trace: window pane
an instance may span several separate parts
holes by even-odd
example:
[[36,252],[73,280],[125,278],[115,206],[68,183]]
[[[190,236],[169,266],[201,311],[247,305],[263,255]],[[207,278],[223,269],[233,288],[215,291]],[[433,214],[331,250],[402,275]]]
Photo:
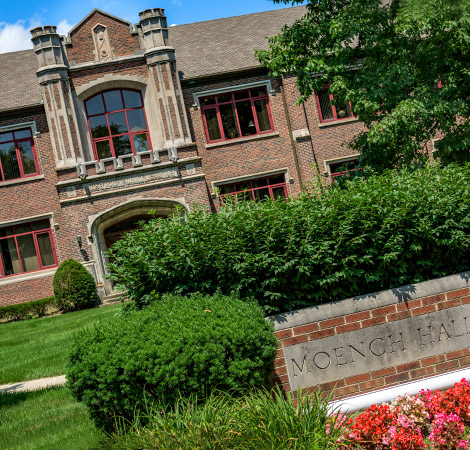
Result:
[[269,189],[267,188],[261,188],[263,189],[258,189],[254,191],[254,196],[256,201],[260,201],[270,197]]
[[43,221],[33,223],[32,226],[33,230],[37,231],[38,230],[50,229],[50,224],[49,220],[41,220]]
[[120,90],[113,90],[115,91],[110,91],[103,93],[105,101],[106,109],[108,113],[114,111],[116,111],[124,109],[122,101],[121,92]]
[[235,192],[235,186],[231,184],[229,185],[223,185],[218,187],[221,195],[226,194],[232,193]]
[[18,144],[18,148],[20,152],[21,160],[22,165],[24,174],[25,175],[33,174],[37,172],[33,152],[32,145],[32,141],[24,141],[19,143]]
[[111,135],[123,134],[128,132],[125,114],[124,112],[120,112],[116,113],[110,114],[108,116],[109,125],[111,133]]
[[251,92],[251,96],[253,97],[266,96],[266,89],[264,88],[260,88],[256,89],[252,89]]
[[6,228],[0,229],[0,237],[4,237],[13,235],[14,233],[13,228],[11,227]]
[[127,116],[129,127],[131,132],[139,131],[148,129],[147,128],[147,127],[145,119],[145,115],[143,109],[137,109],[135,110],[127,111]]
[[100,94],[90,99],[86,102],[86,106],[87,112],[89,116],[98,114],[102,114],[106,111],[104,111],[104,106],[102,96],[101,94]]
[[254,188],[268,186],[268,180],[266,177],[265,179],[261,179],[253,180],[253,186]]
[[346,103],[340,106],[336,107],[338,119],[352,117],[352,114],[349,102],[346,102]]
[[221,135],[218,122],[216,108],[212,109],[208,109],[204,111],[209,137],[209,140],[212,141],[221,139]]
[[278,176],[270,177],[269,180],[269,184],[272,185],[283,183],[285,183],[285,179],[284,175],[280,175]]
[[11,133],[3,133],[1,134],[0,135],[0,143],[2,142],[6,142],[14,140],[13,139],[13,134]]
[[239,91],[234,93],[235,100],[245,99],[249,98],[249,91]]
[[256,134],[256,125],[255,125],[251,103],[248,99],[247,101],[243,101],[236,103],[237,110],[240,127],[242,136],[246,136]]
[[37,240],[41,261],[43,267],[55,265],[55,261],[52,247],[49,233],[46,233],[37,235]]
[[267,104],[265,99],[261,99],[254,102],[260,131],[267,131],[272,129],[268,112],[267,108]]
[[244,191],[252,188],[251,184],[248,180],[248,182],[241,182],[236,184],[235,187],[236,191]]
[[123,94],[125,106],[127,108],[133,108],[142,107],[142,103],[141,96],[139,92],[127,90],[123,90]]
[[24,272],[28,272],[38,270],[40,269],[39,262],[37,257],[36,250],[34,243],[34,239],[32,234],[28,234],[26,235],[18,236],[17,241],[19,253]]
[[325,120],[329,120],[334,118],[332,109],[330,101],[330,97],[327,89],[323,89],[318,93],[318,97],[321,111],[322,119]]
[[2,260],[4,272],[5,276],[21,273],[21,268],[16,248],[15,238],[9,238],[0,240],[0,255]]
[[136,153],[139,153],[144,152],[149,150],[149,146],[147,136],[146,134],[140,134],[138,135],[134,135],[133,137],[134,145]]
[[7,144],[0,144],[0,160],[3,170],[4,180],[9,180],[17,178],[21,176],[17,158],[17,154],[13,143],[9,143]]
[[14,134],[15,135],[15,139],[20,140],[20,139],[31,138],[31,131],[30,129],[26,129],[26,130],[15,131]]
[[278,199],[284,199],[286,198],[285,189],[284,187],[276,187],[272,189],[273,197],[273,198]]
[[226,139],[230,139],[239,137],[239,133],[235,115],[234,105],[232,104],[220,105],[220,110],[221,118],[225,136]]
[[89,119],[90,126],[93,139],[98,138],[109,136],[109,132],[107,120],[105,115],[101,115],[99,116],[93,117]]
[[106,141],[102,141],[96,142],[96,147],[98,158],[99,159],[109,158],[112,157],[111,146],[110,148],[110,143],[107,139]]
[[21,224],[23,225],[18,225],[14,227],[15,231],[15,234],[30,233],[31,231],[31,225],[29,224]]
[[232,94],[220,94],[222,95],[218,95],[217,98],[218,103],[228,102],[233,101],[233,97]]
[[114,137],[113,139],[113,143],[115,155],[116,157],[132,153],[132,150],[129,135],[123,135],[125,136]]
[[200,99],[200,105],[203,106],[212,105],[216,103],[215,97],[208,97]]

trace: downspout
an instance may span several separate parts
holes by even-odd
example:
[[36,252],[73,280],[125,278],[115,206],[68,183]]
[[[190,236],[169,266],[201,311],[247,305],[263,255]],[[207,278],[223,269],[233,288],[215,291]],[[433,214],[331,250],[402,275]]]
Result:
[[286,98],[285,95],[284,88],[281,84],[280,90],[283,102],[284,111],[288,128],[291,145],[292,153],[293,153],[296,170],[301,190],[303,191],[303,184],[298,158],[295,142],[293,136],[292,128],[290,118],[288,111]]

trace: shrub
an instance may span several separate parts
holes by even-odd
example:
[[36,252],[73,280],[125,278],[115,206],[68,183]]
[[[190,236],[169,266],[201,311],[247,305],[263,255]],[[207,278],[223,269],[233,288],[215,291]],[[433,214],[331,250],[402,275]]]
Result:
[[40,300],[12,305],[0,307],[0,320],[15,321],[44,316],[49,310],[53,310],[56,306],[54,297],[48,297]]
[[140,311],[131,311],[110,323],[80,335],[74,344],[67,370],[67,378],[73,395],[89,407],[92,417],[99,426],[109,428],[113,423],[115,414],[131,419],[135,409],[142,409],[146,399],[159,399],[170,405],[180,395],[196,394],[200,397],[214,388],[226,391],[268,385],[273,366],[277,343],[271,324],[263,318],[263,311],[253,302],[244,302],[234,297],[225,297],[217,293],[214,297],[195,295],[187,298],[170,295]]
[[360,177],[345,182],[346,189],[341,189],[335,184],[327,191],[315,186],[310,194],[286,201],[247,202],[236,205],[230,203],[217,214],[197,210],[188,214],[184,222],[180,218],[151,220],[114,245],[113,277],[140,306],[149,302],[151,290],[185,294],[197,291],[210,294],[218,290],[224,293],[237,292],[242,297],[253,297],[269,312],[290,310],[417,282],[468,270],[470,255],[470,165],[443,167],[431,164],[418,170],[389,171],[379,176],[370,176],[365,183]]
[[56,301],[58,308],[62,311],[69,311],[89,308],[95,306],[99,301],[96,285],[93,277],[82,264],[75,260],[71,259],[65,261],[60,265],[55,274],[53,280],[53,288]]
[[226,394],[212,393],[202,405],[197,398],[179,398],[171,409],[158,403],[151,405],[143,420],[138,414],[130,424],[120,421],[117,432],[107,442],[104,448],[111,450],[149,449],[164,450],[269,450],[275,449],[320,450],[335,450],[345,441],[344,436],[347,428],[341,415],[327,415],[332,412],[328,407],[328,398],[322,398],[321,393],[307,394],[299,393],[300,408],[293,402],[290,395],[285,396],[277,390],[273,393],[256,390],[236,399]]

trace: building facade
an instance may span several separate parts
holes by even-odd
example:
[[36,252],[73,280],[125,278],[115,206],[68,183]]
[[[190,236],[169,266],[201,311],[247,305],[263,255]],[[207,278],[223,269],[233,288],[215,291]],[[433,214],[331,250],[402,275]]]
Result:
[[163,9],[144,10],[135,26],[96,8],[65,36],[59,36],[54,26],[39,27],[31,31],[34,50],[0,54],[0,281],[0,306],[44,298],[52,294],[52,278],[59,263],[70,257],[82,262],[95,278],[102,298],[114,296],[114,285],[106,278],[107,250],[125,231],[130,230],[152,210],[160,217],[171,215],[178,206],[183,214],[198,204],[216,212],[227,195],[236,195],[255,199],[285,197],[299,194],[306,183],[318,176],[331,179],[349,162],[357,159],[347,147],[347,143],[362,129],[349,105],[339,108],[333,107],[327,87],[303,106],[295,105],[298,94],[294,78],[272,79],[256,60],[253,51],[267,47],[266,36],[278,34],[283,25],[292,23],[306,13],[303,6],[185,25],[168,27]]

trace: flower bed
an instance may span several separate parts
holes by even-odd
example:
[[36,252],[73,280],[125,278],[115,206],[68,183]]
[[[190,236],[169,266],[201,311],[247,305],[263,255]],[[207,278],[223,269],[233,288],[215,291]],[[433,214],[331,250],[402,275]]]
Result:
[[445,393],[426,391],[422,390],[419,394],[412,396],[407,394],[403,397],[399,397],[390,403],[385,403],[381,405],[374,405],[354,419],[344,417],[335,423],[341,423],[345,430],[345,437],[350,443],[339,448],[346,450],[357,448],[373,450],[383,449],[402,450],[453,450],[470,448],[470,385],[467,380],[463,379]]

